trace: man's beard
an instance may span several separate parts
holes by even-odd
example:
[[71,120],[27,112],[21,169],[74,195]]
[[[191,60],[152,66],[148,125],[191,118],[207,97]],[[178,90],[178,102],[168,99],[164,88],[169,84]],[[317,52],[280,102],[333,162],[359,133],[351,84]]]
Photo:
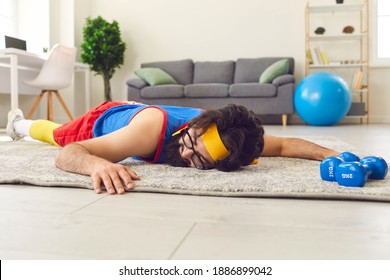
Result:
[[172,166],[179,167],[189,167],[188,163],[182,158],[180,154],[179,149],[181,146],[178,142],[181,137],[180,133],[179,135],[174,136],[170,139],[168,141],[165,148],[164,157],[166,163]]

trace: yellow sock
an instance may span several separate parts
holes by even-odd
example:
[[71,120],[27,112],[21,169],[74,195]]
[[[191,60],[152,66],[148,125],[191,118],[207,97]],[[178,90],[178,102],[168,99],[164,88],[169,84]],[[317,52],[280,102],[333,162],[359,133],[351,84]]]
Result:
[[46,120],[36,120],[31,126],[30,131],[30,135],[33,139],[48,143],[52,145],[59,146],[54,140],[53,131],[57,128],[61,126],[61,124],[59,124]]

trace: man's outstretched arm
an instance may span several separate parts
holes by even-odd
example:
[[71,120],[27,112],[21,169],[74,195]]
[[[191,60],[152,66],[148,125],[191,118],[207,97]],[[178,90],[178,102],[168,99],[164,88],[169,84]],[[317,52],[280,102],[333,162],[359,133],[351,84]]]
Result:
[[314,160],[322,160],[329,156],[335,156],[339,155],[339,152],[333,150],[316,144],[312,142],[303,139],[297,138],[291,138],[279,137],[264,135],[264,149],[261,156],[279,156],[286,157],[307,159]]
[[102,184],[110,194],[118,193],[120,194],[124,193],[125,189],[132,189],[134,186],[132,181],[140,179],[136,173],[127,166],[116,163],[131,156],[139,156],[147,158],[151,158],[154,154],[159,140],[163,122],[163,114],[158,110],[154,108],[147,108],[136,115],[129,125],[109,134],[80,142],[67,145],[60,151],[56,158],[56,166],[61,169],[69,172],[92,176],[95,191],[100,194]]

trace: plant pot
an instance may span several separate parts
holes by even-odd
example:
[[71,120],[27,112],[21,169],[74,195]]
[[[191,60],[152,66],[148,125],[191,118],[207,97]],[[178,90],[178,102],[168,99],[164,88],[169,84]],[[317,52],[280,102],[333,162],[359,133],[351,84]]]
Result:
[[336,3],[339,4],[343,4],[344,0],[336,0]]

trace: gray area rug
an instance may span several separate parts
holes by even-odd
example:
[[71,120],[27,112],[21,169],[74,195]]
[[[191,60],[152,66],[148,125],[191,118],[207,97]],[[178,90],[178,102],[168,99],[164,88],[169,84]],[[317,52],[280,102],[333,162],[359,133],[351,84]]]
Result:
[[[146,164],[141,162],[129,160],[122,163],[128,164],[141,176],[142,180],[136,182],[135,192],[152,192],[182,194],[224,196],[252,197],[293,198],[359,200],[378,201],[390,201],[390,184],[388,176],[385,180],[371,181],[362,188],[351,188],[341,187],[336,183],[322,181],[319,174],[319,162],[317,161],[274,157],[276,158],[260,158],[259,164],[243,168],[237,172],[226,173],[214,170],[202,171],[190,168],[176,168],[165,165]],[[81,175],[68,173],[58,169],[54,165],[54,158],[60,148],[51,146],[47,144],[33,141],[19,141],[15,142],[0,142],[0,184],[25,184],[43,186],[66,187],[75,187],[93,189],[90,177]],[[337,138],[331,137],[302,137],[321,145],[333,148],[339,151],[353,151],[364,157],[365,154],[358,151],[353,147]]]

